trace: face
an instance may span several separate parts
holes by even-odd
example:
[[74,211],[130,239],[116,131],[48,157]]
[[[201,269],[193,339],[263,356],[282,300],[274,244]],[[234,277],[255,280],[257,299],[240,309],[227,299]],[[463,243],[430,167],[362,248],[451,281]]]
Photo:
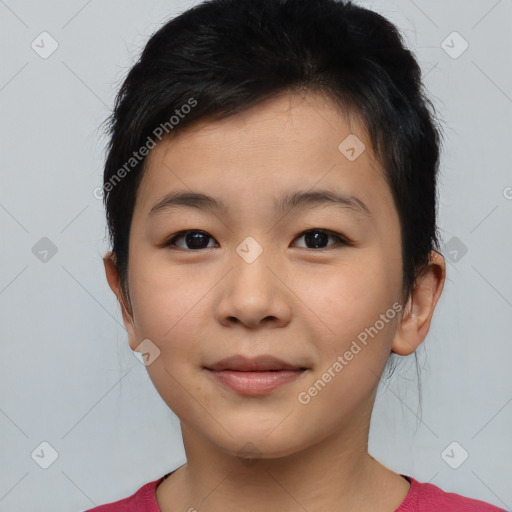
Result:
[[[402,274],[400,226],[391,193],[370,150],[370,143],[357,119],[347,120],[329,99],[311,93],[306,96],[284,95],[220,122],[198,124],[157,145],[148,156],[146,170],[138,192],[130,234],[128,278],[132,312],[125,320],[132,350],[146,339],[157,356],[146,368],[158,392],[188,430],[227,453],[238,454],[249,441],[265,458],[292,454],[331,436],[367,428],[378,382],[388,360],[399,320]],[[235,361],[212,370],[219,361],[232,356],[281,360],[272,366],[243,367]],[[190,195],[184,199],[164,202],[178,192]],[[193,199],[190,194],[202,194],[214,200]]]

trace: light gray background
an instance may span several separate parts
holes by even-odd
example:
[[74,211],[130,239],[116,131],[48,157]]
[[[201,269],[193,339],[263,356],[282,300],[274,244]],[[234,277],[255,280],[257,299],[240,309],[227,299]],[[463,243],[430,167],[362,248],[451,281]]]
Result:
[[[178,421],[157,394],[144,367],[129,348],[116,301],[106,283],[101,257],[107,249],[103,204],[93,196],[93,189],[101,184],[105,140],[99,128],[111,109],[116,90],[150,35],[170,17],[191,6],[191,2],[165,0],[106,0],[30,1],[0,0],[0,140],[0,303],[2,340],[0,346],[0,511],[75,511],[127,497],[144,484],[185,463]],[[508,0],[360,1],[398,24],[423,68],[428,91],[442,117],[446,138],[440,181],[440,222],[449,276],[428,337],[418,352],[422,368],[423,416],[419,421],[414,357],[405,358],[390,381],[381,384],[372,421],[369,453],[392,469],[452,491],[512,510],[511,466],[512,456],[512,389],[510,368],[512,360],[512,228],[512,161],[511,142],[512,94],[512,2]],[[455,30],[470,46],[457,58],[452,58],[440,45]],[[46,30],[60,46],[45,60],[30,46]],[[43,236],[55,243],[58,252],[43,263],[32,250]],[[467,450],[469,458],[455,470],[444,461],[446,448],[456,440],[452,461]],[[452,35],[447,41],[457,53],[462,43]],[[50,462],[53,449],[59,456],[46,470],[39,465]]]

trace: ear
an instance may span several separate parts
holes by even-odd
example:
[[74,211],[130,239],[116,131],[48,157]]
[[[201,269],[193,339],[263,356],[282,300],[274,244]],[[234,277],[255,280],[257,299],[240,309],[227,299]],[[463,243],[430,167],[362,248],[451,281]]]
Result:
[[404,356],[408,355],[414,352],[424,340],[429,330],[435,307],[443,289],[446,276],[446,267],[444,257],[436,251],[432,251],[430,257],[430,261],[428,266],[418,279],[414,289],[407,303],[391,347],[391,352]]
[[133,350],[139,345],[134,325],[132,309],[131,306],[127,306],[125,299],[122,292],[115,254],[110,251],[104,255],[103,259],[107,281],[111,289],[116,296],[121,308],[123,320],[129,339],[129,344],[131,349]]

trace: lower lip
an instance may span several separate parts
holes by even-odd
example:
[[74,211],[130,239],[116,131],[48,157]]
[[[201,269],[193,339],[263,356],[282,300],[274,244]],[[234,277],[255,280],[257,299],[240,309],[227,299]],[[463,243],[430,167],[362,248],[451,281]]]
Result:
[[305,372],[302,370],[262,371],[257,372],[224,370],[220,371],[208,370],[214,377],[218,381],[236,392],[247,395],[260,395],[268,393],[280,386],[296,379]]

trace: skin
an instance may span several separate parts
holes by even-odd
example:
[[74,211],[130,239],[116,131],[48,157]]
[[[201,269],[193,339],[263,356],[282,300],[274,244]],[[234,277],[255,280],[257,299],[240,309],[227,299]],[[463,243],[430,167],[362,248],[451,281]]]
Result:
[[[445,258],[433,251],[429,266],[400,315],[390,320],[307,405],[297,400],[349,348],[354,339],[401,299],[402,267],[399,219],[391,194],[373,154],[363,126],[354,117],[347,120],[328,98],[311,92],[304,96],[286,93],[219,122],[201,122],[160,143],[148,154],[146,171],[138,192],[130,234],[128,279],[131,303],[124,302],[112,252],[103,256],[107,279],[120,304],[132,351],[146,338],[159,348],[160,354],[146,369],[163,400],[180,419],[187,462],[161,483],[155,493],[162,512],[197,510],[212,512],[231,510],[263,511],[304,510],[318,512],[326,510],[394,512],[407,495],[410,483],[368,454],[369,425],[378,384],[390,354],[411,355],[426,337],[445,279]],[[240,395],[219,385],[203,367],[235,353],[250,356],[269,354],[309,369],[296,379],[260,397]],[[371,218],[338,206],[324,205],[279,213],[273,210],[273,199],[290,192],[322,188],[340,189],[363,200],[372,214]],[[229,208],[215,212],[187,206],[162,211],[148,219],[149,210],[168,192],[181,190],[200,192],[223,200]],[[206,231],[207,249],[191,249],[182,236],[176,248],[162,246],[173,234],[187,229]],[[299,235],[308,229],[324,229],[348,239],[352,245],[344,245],[332,236],[316,248]],[[337,147],[352,132],[367,146],[357,160],[349,161]],[[251,264],[242,259],[235,249],[250,235],[264,250]],[[253,447],[252,459],[245,459],[239,454],[249,441]]]

